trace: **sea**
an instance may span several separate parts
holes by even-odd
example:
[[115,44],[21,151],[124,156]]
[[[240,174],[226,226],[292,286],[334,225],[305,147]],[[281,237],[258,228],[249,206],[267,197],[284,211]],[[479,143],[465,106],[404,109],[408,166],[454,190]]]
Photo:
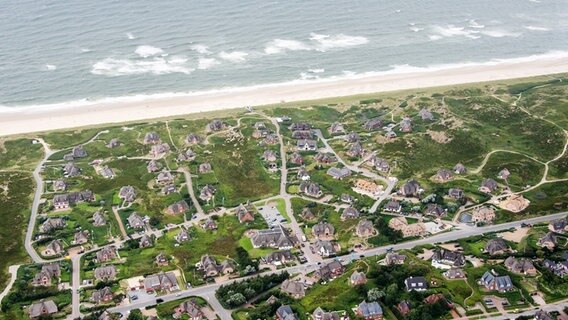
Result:
[[0,2],[0,110],[28,107],[47,108],[51,106],[81,104],[98,100],[139,99],[149,95],[172,95],[295,82],[321,81],[378,74],[398,73],[509,61],[528,61],[547,57],[568,56],[568,0],[407,0],[403,1],[369,0],[340,1],[318,0],[301,1],[239,0],[212,1],[208,0],[65,1],[57,0],[5,0]]

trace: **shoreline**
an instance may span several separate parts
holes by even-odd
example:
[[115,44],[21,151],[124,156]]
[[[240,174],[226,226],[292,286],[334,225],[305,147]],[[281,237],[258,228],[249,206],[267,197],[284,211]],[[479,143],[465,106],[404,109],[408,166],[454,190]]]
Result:
[[320,81],[307,81],[300,83],[294,82],[261,86],[234,88],[193,93],[182,93],[169,96],[157,95],[113,101],[102,100],[86,102],[82,105],[62,104],[52,108],[17,107],[4,109],[0,114],[0,136],[5,136],[106,124],[112,124],[187,115],[199,113],[242,108],[246,106],[260,106],[303,101],[405,90],[437,87],[556,74],[568,72],[568,57],[548,57],[531,61],[507,61],[500,63],[488,63],[473,65],[464,65],[433,70],[423,70],[400,73],[388,73],[340,79],[324,79]]

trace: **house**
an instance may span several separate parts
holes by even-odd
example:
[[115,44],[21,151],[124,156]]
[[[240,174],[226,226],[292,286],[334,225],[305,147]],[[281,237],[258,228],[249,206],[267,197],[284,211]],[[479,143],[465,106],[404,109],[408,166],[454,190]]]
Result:
[[106,220],[102,212],[100,211],[98,211],[94,213],[92,218],[93,220],[92,224],[96,227],[106,225]]
[[215,194],[216,190],[212,185],[205,185],[201,190],[200,195],[200,199],[207,202],[213,198]]
[[328,129],[329,133],[332,135],[334,135],[345,134],[345,130],[344,126],[340,123],[338,122],[334,122]]
[[463,198],[464,197],[464,193],[462,189],[456,188],[450,188],[448,191],[448,195],[450,198],[459,199]]
[[30,319],[35,319],[44,316],[49,316],[57,313],[58,311],[57,305],[51,300],[41,300],[41,301],[31,304],[28,308],[28,314]]
[[180,232],[175,236],[175,240],[179,243],[190,241],[191,237],[187,229],[181,228]]
[[447,212],[443,207],[437,204],[428,204],[424,212],[425,215],[434,216],[432,217],[440,218],[444,216]]
[[312,182],[305,181],[300,184],[299,188],[299,192],[304,194],[310,197],[317,198],[322,197],[323,193],[318,184],[313,182]]
[[314,156],[314,160],[319,164],[330,164],[336,162],[337,162],[337,158],[332,154],[319,152]]
[[495,212],[493,208],[486,206],[481,206],[483,207],[478,207],[473,210],[472,215],[471,221],[476,223],[479,222],[490,222],[494,220],[495,218]]
[[168,171],[163,171],[159,173],[156,179],[156,182],[161,185],[165,185],[168,184],[173,183],[174,179],[172,174]]
[[255,235],[251,239],[254,248],[276,248],[280,250],[286,250],[295,247],[298,242],[298,240],[295,236],[291,236],[287,230],[279,225],[272,229],[261,230],[257,231]]
[[288,279],[283,281],[280,287],[280,290],[295,299],[300,299],[304,297],[305,295],[305,288],[303,283],[298,280],[290,280]]
[[307,139],[302,139],[297,141],[297,150],[300,151],[313,151],[317,150],[317,143],[315,140]]
[[134,202],[134,201],[136,198],[137,194],[133,186],[122,186],[119,192],[119,198],[126,202]]
[[143,218],[135,212],[132,212],[127,219],[128,223],[129,226],[134,229],[143,229],[145,226],[145,222]]
[[365,273],[356,271],[354,271],[349,278],[350,284],[354,286],[366,284],[367,280]]
[[493,256],[494,255],[501,255],[510,250],[509,246],[508,246],[502,238],[497,238],[493,239],[490,239],[486,244],[484,250],[487,253]]
[[205,163],[200,164],[198,168],[198,172],[201,174],[208,173],[212,171],[212,167],[210,163],[207,162]]
[[409,117],[405,117],[401,120],[400,125],[400,131],[403,132],[407,133],[412,132],[412,123],[410,118]]
[[48,244],[43,252],[44,256],[51,256],[61,254],[65,251],[64,248],[63,243],[59,240],[53,240]]
[[147,168],[148,173],[151,173],[160,171],[162,168],[161,164],[158,161],[154,160],[150,160],[148,163],[146,168]]
[[354,219],[359,217],[360,215],[359,211],[355,208],[351,206],[344,209],[340,217],[341,220],[344,221],[348,219]]
[[366,238],[372,236],[376,233],[374,227],[373,223],[369,220],[363,219],[358,222],[358,223],[356,227],[356,235],[362,238]]
[[263,141],[263,144],[268,145],[274,145],[279,143],[279,139],[277,135],[273,133],[269,133],[271,134],[267,134]]
[[552,232],[549,232],[546,234],[537,241],[537,245],[544,247],[550,250],[551,251],[555,250],[554,249],[558,244],[558,240],[556,235]]
[[349,156],[353,158],[359,157],[363,155],[363,148],[360,142],[353,142],[350,147],[346,153]]
[[308,207],[306,207],[302,209],[301,216],[304,220],[314,220],[316,217]]
[[326,312],[320,307],[317,307],[312,314],[312,319],[315,320],[349,320],[349,316],[345,315],[345,312],[341,317],[338,312],[334,311]]
[[79,231],[74,234],[74,237],[73,244],[83,244],[88,242],[89,240],[89,231],[87,230],[82,230],[84,231]]
[[394,252],[390,252],[388,253],[387,254],[385,260],[386,265],[403,265],[406,259],[406,255],[399,254]]
[[216,223],[213,219],[209,218],[207,218],[203,224],[202,227],[206,230],[217,230],[218,227]]
[[568,232],[568,219],[564,218],[564,219],[555,220],[550,222],[548,226],[548,229],[553,232],[560,233],[564,233]]
[[113,265],[109,265],[107,266],[99,267],[94,270],[94,276],[96,280],[101,281],[105,281],[114,280],[116,277],[118,272],[115,266]]
[[503,168],[498,174],[497,177],[500,179],[506,180],[510,177],[510,173],[508,169],[507,168]]
[[458,163],[454,166],[453,170],[455,174],[462,175],[467,173],[467,169],[462,163]]
[[262,157],[264,161],[273,162],[277,160],[277,156],[275,152],[271,150],[265,150]]
[[486,271],[482,277],[479,282],[482,285],[488,290],[494,291],[505,292],[513,290],[514,286],[511,279],[508,275],[502,276],[498,276],[493,274],[492,272]]
[[266,264],[272,264],[277,266],[285,264],[294,260],[294,256],[292,254],[290,250],[282,250],[284,251],[279,251],[273,252],[269,254],[262,259]]
[[32,281],[32,286],[50,286],[54,278],[60,278],[61,272],[60,265],[57,263],[47,264],[43,265],[41,270],[35,275]]
[[219,270],[220,268],[215,259],[211,256],[207,254],[207,255],[202,256],[200,261],[197,265],[198,270],[200,270],[204,272],[206,277],[214,277],[218,275],[219,274]]
[[398,230],[402,231],[408,224],[408,223],[405,217],[393,217],[393,218],[389,220],[389,228],[393,229],[394,230]]
[[207,124],[206,129],[207,132],[211,132],[220,131],[224,129],[225,129],[226,125],[220,120],[216,119]]
[[67,185],[65,181],[60,179],[59,180],[55,180],[53,183],[53,187],[54,191],[58,192],[60,191],[64,191],[67,189]]
[[351,175],[351,170],[350,170],[347,168],[342,168],[332,167],[327,170],[327,175],[328,175],[337,180],[341,180]]
[[176,275],[172,272],[163,272],[148,276],[144,280],[144,286],[147,292],[166,291],[173,291],[179,289],[177,282]]
[[355,201],[354,197],[353,197],[350,195],[345,193],[340,195],[340,201],[344,203],[351,204]]
[[383,317],[383,311],[381,307],[376,301],[367,303],[366,301],[362,301],[358,306],[355,311],[356,315],[366,320],[381,320]]
[[298,170],[297,174],[297,178],[302,181],[307,181],[311,179],[310,175],[307,170],[303,167],[302,167]]
[[49,218],[46,220],[40,225],[39,230],[42,233],[48,233],[55,230],[64,228],[66,224],[65,220],[62,218]]
[[95,200],[95,196],[93,192],[89,190],[83,190],[85,191],[76,192],[72,192],[68,194],[68,200],[71,205],[73,205],[84,202],[91,202]]
[[185,140],[186,143],[190,145],[199,144],[201,143],[203,139],[198,135],[194,133],[189,133],[191,134],[188,134]]
[[466,262],[463,254],[458,252],[451,251],[443,248],[437,248],[434,252],[432,258],[431,265],[436,268],[441,269],[446,269],[464,267]]
[[302,165],[304,164],[304,160],[302,156],[297,152],[293,152],[289,158],[289,162],[296,165]]
[[498,186],[497,182],[494,180],[490,178],[488,178],[483,180],[479,189],[479,191],[483,192],[484,193],[491,193],[497,190]]
[[390,170],[390,166],[387,161],[386,159],[380,158],[375,158],[375,159],[372,163],[376,170],[383,172],[387,172]]
[[186,161],[190,161],[195,158],[196,155],[194,151],[190,149],[188,149],[184,152],[180,152],[176,160],[176,161],[181,162]]
[[88,155],[83,145],[81,145],[73,147],[71,155],[72,155],[72,159],[75,158],[84,158],[88,156]]
[[169,265],[169,261],[166,255],[162,252],[161,252],[155,257],[155,261],[158,266],[167,266]]
[[292,138],[294,139],[301,140],[312,139],[313,137],[313,132],[310,130],[297,130],[292,132]]
[[69,198],[67,194],[55,194],[53,198],[53,205],[56,210],[63,210],[69,208],[70,204]]
[[183,302],[177,307],[174,309],[174,313],[172,317],[175,319],[181,319],[185,315],[187,315],[187,319],[192,320],[200,320],[206,318],[202,311],[200,306],[196,302],[194,299],[190,299]]
[[157,158],[170,152],[170,146],[166,143],[158,143],[160,144],[156,144],[151,147],[150,154],[155,158]]
[[316,278],[321,280],[326,281],[337,278],[337,277],[341,276],[344,272],[345,271],[343,266],[339,261],[333,260],[333,261],[329,263],[324,265],[319,269],[315,271],[315,274]]
[[511,272],[518,274],[530,275],[533,276],[537,274],[537,271],[531,260],[524,258],[516,258],[510,255],[504,262],[505,267]]
[[63,172],[65,177],[74,177],[79,176],[81,171],[80,168],[73,163],[72,162],[68,162],[63,168]]
[[152,246],[153,242],[151,237],[145,234],[140,238],[139,243],[139,248],[144,248]]
[[376,117],[368,120],[363,124],[363,129],[367,131],[374,131],[379,129],[383,126],[383,122],[380,118]]
[[249,222],[253,222],[254,220],[254,216],[253,211],[248,208],[242,204],[241,204],[237,207],[236,212],[236,214],[240,223]]
[[423,277],[420,276],[416,277],[410,277],[404,280],[405,286],[407,291],[413,291],[411,290],[420,291],[426,291],[428,288],[428,283],[426,279]]
[[400,189],[399,192],[402,196],[409,197],[416,197],[420,195],[423,191],[423,189],[421,188],[419,183],[415,180],[410,180],[404,184]]
[[333,225],[329,223],[323,221],[316,224],[312,227],[312,233],[316,239],[329,240],[333,239],[335,231],[335,229]]
[[558,319],[554,317],[549,313],[541,309],[539,310],[537,310],[534,316],[534,319],[537,320],[553,320]]
[[166,213],[172,215],[184,214],[189,211],[190,208],[188,204],[185,200],[181,200],[172,204],[166,208]]
[[112,291],[110,287],[106,286],[99,290],[94,290],[91,296],[91,301],[96,304],[106,303],[111,302],[114,296]]
[[318,239],[312,246],[314,252],[322,257],[328,257],[336,254],[339,250],[340,249],[339,244],[333,243],[335,242],[324,240],[320,240]]
[[96,252],[96,258],[97,262],[102,263],[110,261],[117,258],[117,253],[114,247],[110,246],[105,246],[100,250]]
[[149,132],[145,134],[144,140],[144,144],[156,144],[160,142],[161,141],[159,135],[155,132]]
[[300,123],[293,123],[289,126],[289,130],[292,131],[296,131],[300,130],[301,131],[310,130],[311,128],[311,127],[308,123],[302,122]]
[[422,120],[427,121],[425,120],[432,121],[434,120],[433,114],[428,110],[424,108],[422,108],[419,112],[419,116],[420,116]]
[[431,305],[439,302],[443,302],[447,307],[452,308],[453,308],[453,304],[448,301],[444,295],[445,294],[439,293],[435,293],[437,294],[432,294],[426,297],[423,301],[425,304],[429,304]]
[[386,131],[384,135],[387,139],[393,139],[397,137],[397,135],[394,131],[390,130],[388,131]]
[[463,270],[460,268],[453,268],[454,267],[451,268],[442,274],[448,279],[460,279],[465,278],[465,274]]
[[99,167],[97,171],[103,178],[108,179],[112,179],[116,176],[113,170],[107,166],[102,166],[104,167]]
[[450,180],[453,176],[451,171],[447,169],[443,168],[439,170],[438,171],[436,175],[436,179],[441,182],[445,182]]
[[378,198],[383,192],[383,187],[371,181],[363,180],[365,179],[357,179],[354,184],[353,190],[358,193],[369,196],[370,197],[374,199]]
[[555,262],[547,259],[543,261],[543,267],[549,270],[555,274],[556,276],[563,277],[567,275],[568,275],[568,261]]
[[115,138],[114,138],[110,140],[106,145],[107,148],[112,149],[119,147],[121,143],[120,143],[119,139]]
[[344,139],[346,141],[349,143],[351,143],[358,142],[360,139],[360,137],[358,133],[354,132],[351,132],[345,136]]
[[293,311],[289,305],[281,305],[276,311],[275,318],[276,316],[276,320],[297,320],[299,319]]
[[409,301],[407,300],[402,300],[401,302],[396,305],[396,308],[400,313],[403,317],[405,317],[410,313],[411,309],[411,305]]
[[398,213],[401,212],[402,207],[400,203],[397,200],[393,199],[392,199],[385,205],[384,210],[384,211],[389,212],[394,212]]

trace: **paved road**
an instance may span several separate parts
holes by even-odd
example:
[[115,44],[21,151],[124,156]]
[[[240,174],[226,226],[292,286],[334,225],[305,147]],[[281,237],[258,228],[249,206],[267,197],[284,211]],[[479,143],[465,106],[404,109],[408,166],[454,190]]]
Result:
[[12,287],[17,277],[17,270],[19,269],[20,265],[11,265],[13,266],[9,266],[9,272],[11,276],[11,278],[9,282],[2,292],[0,294],[0,303],[3,299],[8,293]]
[[36,188],[34,196],[30,218],[27,229],[25,239],[25,248],[27,252],[35,263],[46,262],[36,251],[32,244],[33,242],[32,238],[33,236],[38,213],[41,199],[43,194],[44,186],[43,180],[41,174],[43,167],[47,160],[55,151],[52,151],[44,140],[40,139],[36,139],[42,144],[45,154],[42,160],[38,164],[33,172],[34,181],[35,179]]
[[178,168],[178,172],[182,172],[184,174],[188,192],[193,203],[196,209],[198,214],[204,214],[204,212],[198,201],[197,197],[195,195],[194,189],[193,189],[191,173],[189,172],[188,168],[182,167]]
[[[551,221],[567,216],[568,212],[564,212],[555,214],[544,216],[508,223],[483,227],[478,227],[462,226],[454,230],[430,237],[399,244],[385,246],[372,249],[359,253],[358,256],[351,258],[356,259],[384,254],[388,248],[392,247],[395,250],[410,249],[420,245],[452,241],[486,233],[494,232],[520,226],[523,222],[532,224]],[[193,296],[201,296],[212,295],[222,284],[212,284],[165,295],[160,297],[166,302]],[[264,275],[279,273],[286,271],[291,274],[300,272],[305,274],[314,271],[319,267],[319,263],[307,263],[305,264],[268,272],[261,274]],[[155,300],[141,302],[130,304],[109,309],[109,311],[127,314],[129,310],[141,308],[155,304]],[[248,277],[230,280],[223,284],[228,284],[250,278]],[[338,259],[342,259],[344,264],[350,263],[351,259],[347,256],[343,256]],[[328,263],[338,258],[327,258],[321,263]]]

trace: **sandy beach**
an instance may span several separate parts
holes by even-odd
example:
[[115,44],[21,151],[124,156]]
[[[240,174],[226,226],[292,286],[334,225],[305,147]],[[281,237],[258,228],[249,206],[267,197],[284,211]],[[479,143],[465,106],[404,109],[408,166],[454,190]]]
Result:
[[525,62],[506,62],[499,64],[457,67],[440,70],[370,76],[351,79],[342,79],[301,83],[290,83],[272,86],[243,88],[221,91],[163,97],[148,97],[144,99],[109,102],[104,101],[70,105],[62,105],[52,108],[47,106],[9,109],[0,112],[0,136],[104,124],[117,123],[167,117],[226,109],[273,104],[284,101],[288,102],[309,100],[417,88],[421,88],[518,78],[568,72],[568,58],[551,58]]

